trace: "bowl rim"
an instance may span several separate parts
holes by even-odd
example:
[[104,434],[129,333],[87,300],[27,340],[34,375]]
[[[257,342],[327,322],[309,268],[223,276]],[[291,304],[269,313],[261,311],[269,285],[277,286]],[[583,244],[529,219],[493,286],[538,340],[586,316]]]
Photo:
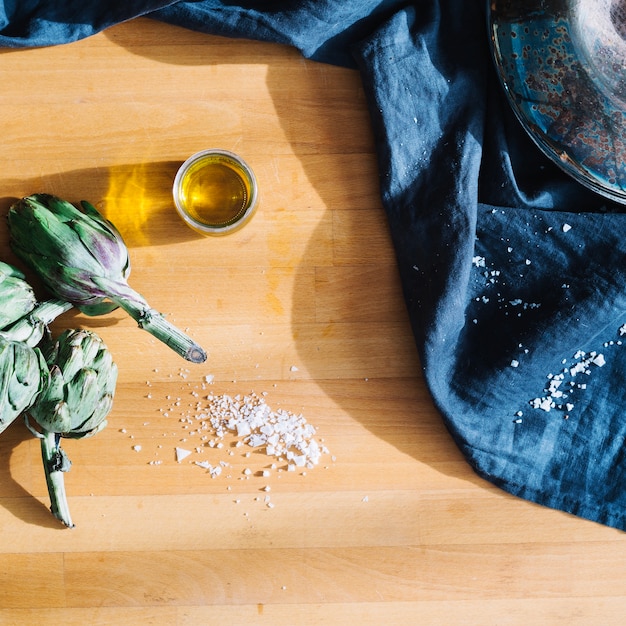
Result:
[[[572,15],[567,0],[552,2],[521,2],[517,0],[487,0],[489,37],[492,59],[510,105],[524,129],[541,151],[565,172],[586,187],[617,203],[626,204],[626,112],[599,87],[583,55],[577,47]],[[532,35],[540,29],[545,43],[541,51],[531,47]],[[571,87],[578,87],[595,106],[577,108],[582,103],[576,101],[576,89]],[[573,120],[571,130],[565,133],[557,131],[569,120]],[[539,59],[543,53],[547,58]]]

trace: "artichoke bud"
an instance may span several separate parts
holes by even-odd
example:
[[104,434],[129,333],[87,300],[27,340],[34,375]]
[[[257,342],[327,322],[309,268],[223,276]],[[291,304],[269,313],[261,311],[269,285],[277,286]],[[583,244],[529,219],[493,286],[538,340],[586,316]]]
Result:
[[64,437],[80,438],[92,435],[106,427],[106,418],[111,410],[117,377],[117,366],[113,361],[107,347],[97,334],[88,330],[70,330],[63,332],[47,351],[46,358],[50,373],[50,380],[46,388],[31,408],[30,413],[43,430],[56,433]]
[[32,311],[36,305],[36,298],[33,289],[25,279],[25,276],[16,268],[4,262],[0,262],[0,329],[3,329],[15,322]]
[[87,315],[101,315],[109,312],[118,306],[125,310],[140,326],[190,362],[203,363],[207,357],[205,350],[189,337],[165,319],[163,315],[149,306],[145,299],[128,285],[127,280],[130,270],[128,250],[119,232],[88,202],[82,201],[82,211],[60,198],[46,194],[36,194],[21,199],[10,207],[8,214],[11,246],[16,255],[36,272],[53,295],[57,298],[71,303]]
[[0,432],[4,431],[18,416],[31,407],[42,390],[48,383],[48,367],[39,349],[30,347],[22,342],[10,341],[0,336]]
[[48,289],[57,297],[79,306],[98,304],[108,295],[98,290],[91,280],[92,276],[126,277],[130,271],[128,251],[117,230],[91,206],[89,212],[80,211],[69,202],[48,194],[34,194],[18,201],[9,209],[8,218],[12,247],[16,254],[36,271]]

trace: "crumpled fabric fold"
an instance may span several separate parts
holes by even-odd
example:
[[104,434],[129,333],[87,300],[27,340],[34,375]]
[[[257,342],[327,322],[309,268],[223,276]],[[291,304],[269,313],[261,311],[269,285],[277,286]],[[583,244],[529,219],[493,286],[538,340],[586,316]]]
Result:
[[20,48],[25,47],[43,47],[70,43],[93,35],[111,26],[155,11],[171,4],[171,0],[116,0],[109,2],[99,2],[75,0],[0,0],[0,47]]
[[428,388],[444,422],[470,465],[484,478],[517,497],[626,530],[625,454],[626,336],[626,219],[623,206],[610,203],[568,177],[539,151],[513,116],[493,68],[487,30],[487,3],[482,0],[327,0],[154,2],[128,1],[121,3],[4,2],[0,9],[0,46],[54,45],[87,36],[119,21],[142,15],[207,33],[289,44],[313,60],[358,68],[368,100],[378,156],[382,202],[388,218],[406,302]]

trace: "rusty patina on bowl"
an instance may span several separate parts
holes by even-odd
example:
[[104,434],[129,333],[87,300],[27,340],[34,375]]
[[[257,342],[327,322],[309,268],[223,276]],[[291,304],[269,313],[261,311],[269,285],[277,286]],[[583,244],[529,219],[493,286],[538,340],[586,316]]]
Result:
[[489,21],[493,55],[499,75],[516,115],[537,145],[556,163],[579,182],[610,199],[626,204],[626,0],[490,0]]

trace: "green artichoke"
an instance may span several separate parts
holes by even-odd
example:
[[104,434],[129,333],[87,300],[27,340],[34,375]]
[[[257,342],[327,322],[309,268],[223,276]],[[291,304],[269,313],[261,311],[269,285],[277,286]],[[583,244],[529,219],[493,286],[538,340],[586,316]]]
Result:
[[71,464],[60,444],[61,437],[80,438],[94,435],[106,426],[106,418],[112,407],[117,377],[117,367],[102,339],[93,331],[70,329],[62,333],[57,340],[46,347],[45,356],[50,373],[49,382],[29,410],[29,415],[39,424],[40,432],[29,426],[31,430],[41,441],[42,456],[50,500],[52,514],[69,527],[73,527],[66,496],[63,473],[69,470]]
[[4,431],[16,418],[30,407],[47,383],[48,379],[48,369],[45,361],[39,349],[30,347],[22,342],[9,340],[0,336],[0,432]]
[[36,304],[36,298],[32,287],[26,282],[24,274],[14,267],[6,263],[0,261],[0,330],[12,324],[33,310]]
[[81,202],[82,211],[66,201],[48,194],[35,194],[19,200],[9,209],[8,218],[11,246],[16,255],[34,270],[55,297],[73,304],[86,314],[98,315],[112,311],[118,306],[125,310],[144,329],[189,361],[200,363],[206,361],[206,352],[190,338],[166,320],[161,313],[151,308],[144,298],[128,285],[127,280],[130,270],[130,262],[127,248],[118,230],[87,201]]
[[56,433],[63,437],[80,438],[94,434],[106,426],[106,418],[112,407],[117,377],[117,368],[108,349],[100,337],[92,331],[71,329],[63,332],[56,341],[44,349],[44,355],[50,372],[49,383],[30,410],[30,415],[44,430]]

